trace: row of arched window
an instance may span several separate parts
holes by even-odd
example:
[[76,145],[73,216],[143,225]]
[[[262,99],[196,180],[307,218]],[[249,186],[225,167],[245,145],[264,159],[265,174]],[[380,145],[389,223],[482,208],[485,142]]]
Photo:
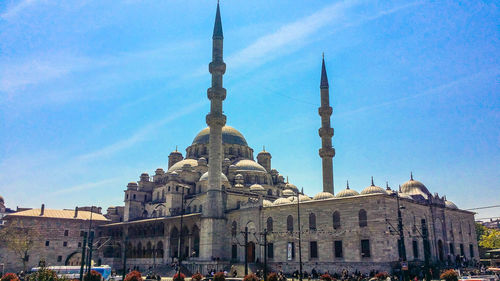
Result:
[[141,241],[134,245],[133,244],[129,242],[128,246],[127,247],[127,257],[130,258],[163,258],[164,254],[163,245],[162,241],[160,241],[155,245],[154,245],[149,241],[146,245],[142,245]]
[[[358,212],[358,219],[359,227],[366,227],[368,224],[367,218],[367,214],[366,210],[362,209]],[[341,222],[340,213],[336,210],[332,215],[332,222],[333,229],[339,229],[341,226]],[[317,230],[316,221],[316,217],[315,213],[309,213],[309,230],[313,231]],[[287,220],[287,231],[290,232],[294,231],[294,219],[292,215],[288,215]],[[274,231],[273,224],[273,217],[268,217],[266,225],[267,231],[272,232]]]

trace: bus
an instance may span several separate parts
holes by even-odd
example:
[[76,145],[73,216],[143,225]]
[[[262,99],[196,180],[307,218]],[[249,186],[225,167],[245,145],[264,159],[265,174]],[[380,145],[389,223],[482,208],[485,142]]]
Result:
[[[81,267],[79,266],[50,266],[45,268],[48,269],[55,271],[58,276],[61,277],[65,277],[69,279],[79,279],[80,275],[80,271]],[[103,265],[101,266],[95,266],[91,267],[91,270],[94,270],[98,272],[102,275],[102,280],[107,281],[109,281],[111,276],[111,267],[107,265]],[[41,268],[40,267],[31,268],[33,272],[37,271]],[[84,272],[86,271],[86,267],[84,267]]]

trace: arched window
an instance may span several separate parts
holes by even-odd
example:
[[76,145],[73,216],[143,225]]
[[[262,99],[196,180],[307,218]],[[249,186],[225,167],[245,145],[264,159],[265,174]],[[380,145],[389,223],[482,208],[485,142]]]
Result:
[[267,195],[272,196],[272,191],[270,188],[267,192]]
[[233,237],[236,236],[237,232],[237,222],[235,221],[233,221],[231,229],[231,233]]
[[316,217],[314,213],[310,213],[309,218],[309,229],[312,230],[316,230]]
[[333,214],[333,228],[336,229],[340,228],[341,226],[340,219],[340,215],[338,211],[335,211]]
[[196,213],[197,209],[197,206],[195,205],[193,205],[193,213]]
[[287,231],[289,232],[293,232],[293,218],[290,214],[287,218]]
[[163,249],[163,245],[162,241],[160,241],[157,243],[156,252],[156,257],[159,258],[163,258],[164,253]]
[[273,221],[272,217],[268,217],[267,222],[267,230],[268,232],[272,232],[273,230]]
[[363,209],[362,208],[359,212],[359,226],[362,227],[366,227],[367,225],[367,212]]

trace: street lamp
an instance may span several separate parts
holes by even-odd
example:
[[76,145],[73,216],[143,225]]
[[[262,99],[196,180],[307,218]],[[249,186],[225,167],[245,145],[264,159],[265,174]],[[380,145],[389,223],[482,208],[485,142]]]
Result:
[[301,241],[301,234],[300,215],[300,194],[298,190],[298,188],[296,192],[297,196],[297,208],[298,234],[298,238],[299,256],[299,280],[302,281],[302,271],[303,269],[302,264],[302,260]]
[[185,201],[184,196],[184,190],[185,188],[189,189],[190,187],[189,185],[181,184],[183,185],[178,185],[182,187],[181,207],[180,224],[180,228],[178,246],[178,274],[178,278],[180,277],[181,269],[182,258],[181,249],[181,243],[183,227],[183,216],[185,211],[185,207],[187,207],[194,201],[192,201],[186,206],[184,206]]
[[406,280],[406,274],[407,268],[405,269],[403,268],[403,264],[407,267],[407,263],[406,250],[404,237],[403,224],[402,215],[401,210],[406,208],[400,205],[399,193],[397,192],[396,192],[392,194],[396,197],[397,206],[398,224],[398,230],[399,238],[398,249],[400,254],[401,264],[402,275],[402,279]]

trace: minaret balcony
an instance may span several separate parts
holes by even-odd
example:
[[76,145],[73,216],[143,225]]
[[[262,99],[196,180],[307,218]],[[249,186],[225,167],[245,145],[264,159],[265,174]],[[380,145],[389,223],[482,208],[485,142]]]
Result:
[[331,158],[335,156],[335,149],[331,147],[329,148],[323,148],[319,149],[319,156],[322,158],[326,157]]
[[218,88],[212,87],[207,90],[207,95],[209,100],[225,100],[226,96],[226,89],[221,87],[216,87]]
[[323,127],[318,130],[319,131],[319,135],[321,138],[326,137],[331,138],[334,134],[334,130],[333,128],[329,128]]
[[328,106],[323,106],[319,108],[318,107],[318,112],[320,116],[330,116],[332,115],[332,111],[333,111],[332,107]]
[[210,113],[206,115],[206,122],[209,127],[216,126],[218,126],[223,127],[226,123],[226,116],[222,114],[216,114]]
[[209,72],[212,74],[217,74],[222,75],[225,73],[226,69],[226,65],[224,62],[218,61],[214,61],[216,62],[210,62],[209,65]]

